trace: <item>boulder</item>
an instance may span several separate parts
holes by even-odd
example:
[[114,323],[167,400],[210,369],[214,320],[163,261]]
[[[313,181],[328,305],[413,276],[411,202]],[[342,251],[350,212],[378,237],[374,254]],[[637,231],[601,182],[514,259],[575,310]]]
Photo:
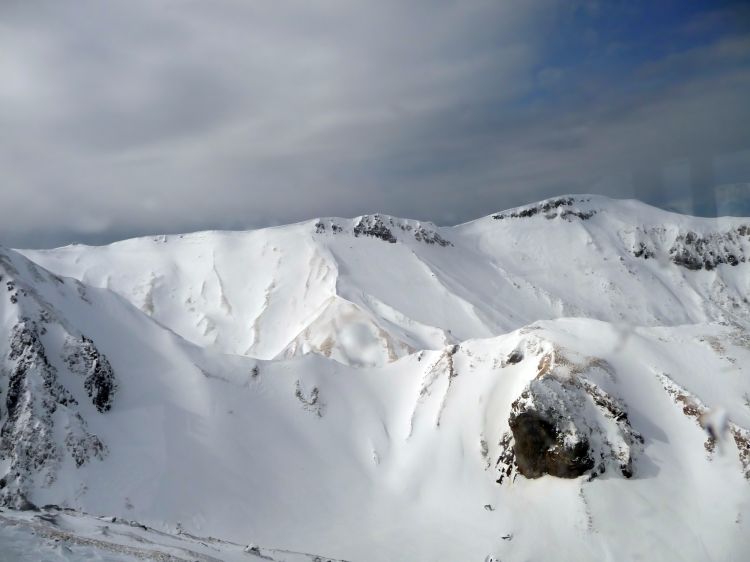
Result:
[[595,463],[588,440],[584,438],[574,442],[566,442],[565,435],[555,420],[546,419],[535,411],[526,411],[513,416],[509,422],[515,443],[514,447],[515,457],[519,473],[528,478],[537,478],[546,474],[563,478],[577,478],[593,468]]

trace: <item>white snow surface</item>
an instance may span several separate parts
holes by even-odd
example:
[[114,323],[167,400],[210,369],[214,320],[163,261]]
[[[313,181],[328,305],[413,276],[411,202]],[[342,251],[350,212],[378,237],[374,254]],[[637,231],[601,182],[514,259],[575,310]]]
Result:
[[[244,232],[212,232],[133,239],[101,247],[70,246],[53,250],[0,250],[0,290],[14,283],[0,298],[1,323],[0,424],[6,421],[11,333],[22,320],[44,324],[39,337],[62,385],[77,399],[78,406],[59,406],[53,416],[56,440],[80,415],[84,430],[100,438],[107,452],[78,466],[65,451],[45,478],[33,476],[27,495],[32,504],[74,509],[0,513],[0,550],[11,560],[129,560],[167,553],[176,559],[260,560],[244,548],[253,543],[272,560],[428,561],[543,560],[747,560],[750,553],[750,451],[742,449],[750,434],[750,262],[749,218],[702,219],[668,213],[634,201],[617,201],[595,196],[572,196],[509,211],[451,228],[384,216],[320,219],[282,227]],[[513,477],[497,483],[511,406],[531,382],[544,375],[579,378],[621,403],[644,444],[634,455],[632,479],[610,470],[597,478]],[[111,365],[118,385],[109,411],[96,410],[80,379],[64,362],[65,341],[89,337]],[[739,261],[691,270],[672,259],[688,232],[703,240],[707,259],[731,255]],[[614,447],[624,446],[615,423],[605,423],[600,438]],[[118,517],[102,537],[102,520],[85,513]],[[119,549],[110,543],[154,550],[150,555]],[[127,521],[139,521],[148,529],[124,533]],[[713,447],[706,428],[720,427]],[[0,477],[11,461],[0,459]]]

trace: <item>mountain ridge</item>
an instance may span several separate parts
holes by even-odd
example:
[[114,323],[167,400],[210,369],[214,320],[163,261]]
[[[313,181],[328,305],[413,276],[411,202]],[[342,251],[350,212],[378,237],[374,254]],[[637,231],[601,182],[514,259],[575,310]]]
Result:
[[456,224],[438,224],[429,220],[408,218],[377,211],[349,217],[339,216],[320,216],[282,224],[243,229],[205,229],[168,234],[156,233],[128,237],[102,244],[93,244],[74,243],[51,248],[15,248],[20,252],[37,252],[52,251],[72,247],[81,247],[94,248],[114,245],[135,240],[175,238],[222,233],[234,233],[238,234],[266,230],[282,229],[302,225],[314,224],[320,221],[353,222],[368,217],[378,216],[385,219],[403,223],[420,224],[432,229],[458,229],[491,219],[495,216],[517,213],[555,201],[572,199],[577,202],[592,202],[596,204],[609,203],[624,207],[634,207],[641,211],[646,210],[647,214],[660,214],[674,219],[716,224],[716,221],[747,222],[748,218],[736,215],[730,215],[711,217],[692,215],[646,203],[635,198],[614,198],[604,195],[589,193],[571,193],[554,196],[488,213],[488,214]]
[[[744,263],[750,255],[750,226],[740,218],[719,223],[683,217],[673,223],[662,221],[674,215],[639,204],[634,218],[631,204],[587,196],[579,200],[566,196],[507,211],[508,221],[492,215],[461,226],[431,230],[421,222],[369,214],[353,219],[315,219],[283,227],[239,232],[211,231],[173,237],[139,238],[100,247],[77,246],[22,253],[52,270],[99,287],[109,287],[169,328],[197,345],[213,345],[222,351],[268,359],[308,347],[346,361],[348,344],[373,348],[366,362],[381,363],[414,349],[435,348],[446,342],[503,333],[541,318],[584,316],[639,325],[669,325],[732,317],[746,323],[750,317],[747,279],[722,267]],[[444,311],[416,306],[392,290],[404,277],[421,287],[425,298],[442,304]],[[342,332],[327,310],[328,305],[352,312],[358,319]],[[710,269],[723,268],[712,278],[687,273],[684,269]],[[307,341],[305,333],[313,324],[318,325],[316,342]],[[654,299],[640,297],[644,290],[659,296]],[[289,326],[279,329],[279,318]],[[497,296],[513,295],[512,301]]]
[[[741,560],[750,547],[746,526],[750,518],[750,306],[741,298],[750,292],[748,219],[713,222],[645,213],[598,200],[576,202],[564,196],[435,233],[451,244],[425,242],[426,226],[376,215],[354,232],[362,217],[316,232],[319,219],[271,230],[132,240],[108,246],[19,252],[1,248],[0,433],[7,446],[0,450],[0,501],[19,525],[29,517],[13,509],[48,505],[139,522],[167,535],[218,536],[286,560],[284,551],[324,553],[343,560],[501,560],[541,559],[600,560],[615,552],[624,557]],[[42,516],[73,526],[81,536],[108,532],[99,523],[62,517],[51,508]],[[219,543],[228,558],[254,555]]]

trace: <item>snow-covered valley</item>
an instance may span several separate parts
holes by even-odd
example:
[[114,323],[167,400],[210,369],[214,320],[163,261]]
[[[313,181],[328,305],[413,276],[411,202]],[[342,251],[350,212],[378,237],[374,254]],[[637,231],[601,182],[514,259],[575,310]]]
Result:
[[750,542],[750,218],[701,219],[669,213],[635,202],[592,196],[559,197],[450,228],[377,214],[352,219],[322,218],[282,227],[243,232],[205,232],[134,239],[100,247],[75,245],[51,250],[0,250],[0,356],[0,542],[13,559],[156,559],[409,561],[564,560],[747,560]]

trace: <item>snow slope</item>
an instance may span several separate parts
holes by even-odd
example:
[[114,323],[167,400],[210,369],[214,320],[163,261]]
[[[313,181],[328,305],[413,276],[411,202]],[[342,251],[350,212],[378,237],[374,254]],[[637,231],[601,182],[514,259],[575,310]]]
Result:
[[[223,352],[269,359],[314,351],[348,364],[382,364],[420,349],[437,349],[449,343],[504,333],[537,320],[576,316],[641,326],[660,326],[730,319],[747,323],[750,319],[750,281],[740,261],[750,257],[750,221],[742,219],[701,219],[673,214],[633,201],[617,201],[595,196],[559,198],[448,228],[380,215],[351,219],[320,219],[282,227],[244,232],[212,232],[134,239],[102,247],[70,246],[61,249],[24,252],[27,257],[52,271],[118,293],[165,326],[194,343]],[[675,263],[685,248],[700,259],[732,256],[738,265],[721,264],[697,271]],[[682,239],[691,233],[703,244],[686,245]]]
[[196,536],[182,530],[171,533],[156,530],[136,521],[110,516],[98,517],[51,505],[35,512],[0,511],[0,543],[4,562],[31,560],[38,562],[77,561],[84,560],[119,561],[154,560],[174,562],[208,562],[262,560],[278,562],[345,562],[312,554],[265,548],[255,544],[243,545],[211,537]]
[[[99,524],[75,513],[87,512],[138,521],[174,540],[182,533],[262,546],[274,560],[297,560],[295,552],[353,560],[745,560],[750,549],[750,336],[748,332],[750,281],[750,219],[705,220],[666,213],[641,204],[587,196],[555,199],[450,228],[381,216],[320,220],[253,232],[209,233],[132,240],[98,248],[75,246],[47,251],[0,250],[3,329],[0,422],[7,447],[0,449],[3,504],[16,508],[53,504],[77,510],[46,524],[77,537],[100,536]],[[560,438],[540,459],[523,457],[528,444],[518,427],[541,420]],[[24,544],[31,515],[5,510],[0,543]],[[579,477],[529,476],[539,466],[581,470]],[[215,559],[254,559],[223,542]],[[565,455],[583,448],[587,456],[570,463]],[[113,548],[86,544],[110,557]]]

